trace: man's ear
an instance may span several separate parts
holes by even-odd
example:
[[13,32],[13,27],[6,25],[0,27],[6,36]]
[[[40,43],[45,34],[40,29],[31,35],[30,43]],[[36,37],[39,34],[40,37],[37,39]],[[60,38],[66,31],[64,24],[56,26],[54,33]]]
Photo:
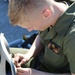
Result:
[[44,10],[42,13],[42,16],[43,14],[44,18],[49,18],[47,17],[51,16],[51,11],[49,10]]

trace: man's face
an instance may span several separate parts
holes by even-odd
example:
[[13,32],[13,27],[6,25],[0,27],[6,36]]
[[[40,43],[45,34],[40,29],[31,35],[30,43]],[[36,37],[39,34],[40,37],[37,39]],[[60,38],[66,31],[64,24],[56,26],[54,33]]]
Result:
[[19,26],[23,28],[25,28],[29,31],[36,30],[42,31],[46,29],[47,27],[48,29],[48,26],[46,20],[43,16],[42,14],[38,13],[34,13],[29,15],[27,15],[25,20],[25,18],[24,14],[22,17],[21,15],[20,21],[16,24]]

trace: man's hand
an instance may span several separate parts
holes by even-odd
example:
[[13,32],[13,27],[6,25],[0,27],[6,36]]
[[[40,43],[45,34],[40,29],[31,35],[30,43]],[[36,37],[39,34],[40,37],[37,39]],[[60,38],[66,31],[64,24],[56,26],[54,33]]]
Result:
[[[17,68],[17,75],[45,75],[47,74],[43,74],[45,73],[31,68]],[[50,75],[50,74],[49,73],[49,75]]]
[[31,73],[31,69],[29,68],[17,68],[17,75],[33,75]]
[[[70,74],[60,73],[62,74],[55,73],[49,73],[41,71],[36,70],[31,68],[17,68],[17,75],[72,75]],[[71,74],[74,75],[75,75],[75,74]]]
[[30,58],[28,54],[23,54],[17,53],[19,54],[15,54],[15,56],[13,60],[16,67],[21,67],[21,65],[29,61]]

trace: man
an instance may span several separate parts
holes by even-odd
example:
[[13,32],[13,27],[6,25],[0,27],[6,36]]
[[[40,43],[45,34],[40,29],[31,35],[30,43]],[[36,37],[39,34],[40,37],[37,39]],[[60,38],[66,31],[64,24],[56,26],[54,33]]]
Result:
[[[75,54],[75,45],[74,47],[75,41],[75,9],[75,3],[72,3],[70,6],[70,2],[66,1],[57,2],[53,0],[10,0],[9,5],[9,17],[11,22],[14,26],[17,25],[22,27],[28,29],[28,31],[37,30],[39,31],[39,35],[36,38],[30,49],[31,50],[11,49],[11,53],[13,53],[15,54],[14,59],[14,64],[16,65],[17,69],[17,75],[75,75],[75,58],[74,60]],[[22,65],[25,64],[24,66]],[[24,68],[21,67],[23,66]],[[17,53],[19,54],[16,54]],[[29,68],[26,68],[27,67]]]

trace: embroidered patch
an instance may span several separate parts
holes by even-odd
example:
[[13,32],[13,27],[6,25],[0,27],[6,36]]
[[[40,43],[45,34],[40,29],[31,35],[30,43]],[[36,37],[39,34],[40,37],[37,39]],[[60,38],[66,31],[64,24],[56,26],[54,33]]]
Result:
[[53,42],[51,41],[49,41],[48,46],[48,48],[52,50],[54,52],[58,54],[59,54],[60,48],[60,46],[59,46]]

